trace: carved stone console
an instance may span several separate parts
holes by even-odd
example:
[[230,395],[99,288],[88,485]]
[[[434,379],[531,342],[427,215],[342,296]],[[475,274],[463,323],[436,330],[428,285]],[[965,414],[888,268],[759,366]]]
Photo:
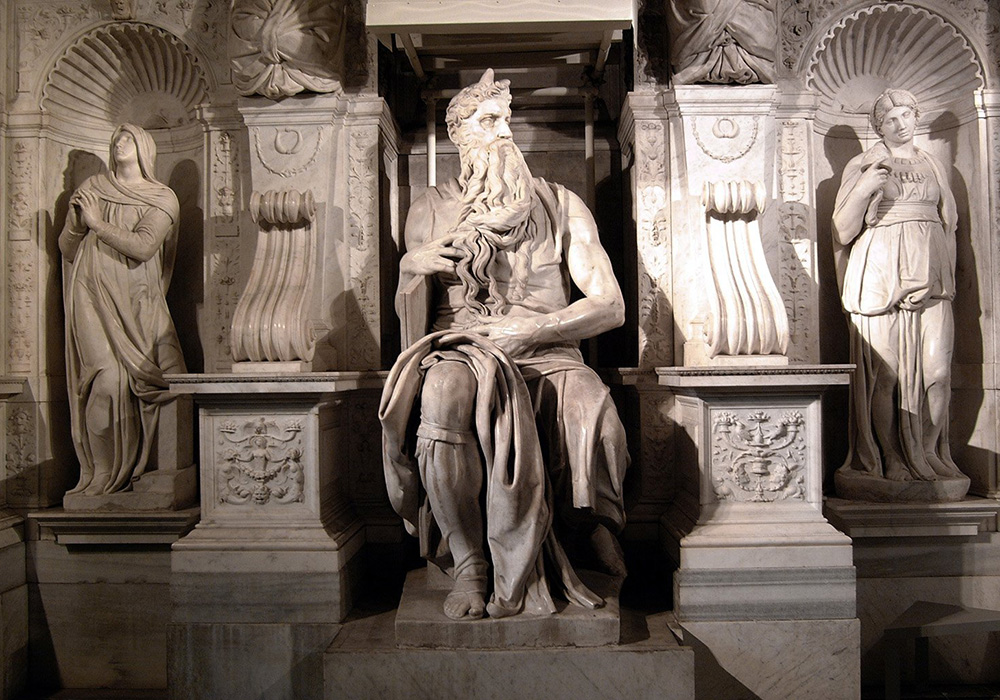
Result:
[[[856,697],[860,691],[858,622],[855,609],[855,578],[850,539],[831,526],[822,515],[821,396],[828,386],[848,383],[848,367],[792,365],[785,367],[727,368],[658,368],[659,383],[675,393],[677,499],[661,522],[667,550],[680,565],[674,576],[674,611],[685,632],[685,643],[707,647],[725,669],[707,680],[714,690],[705,697],[729,697],[734,690],[726,682],[738,682],[761,697],[797,697],[823,676],[824,697]],[[793,646],[803,650],[795,673],[768,655]],[[782,667],[781,679],[769,674]]]
[[319,655],[331,641],[351,606],[365,536],[362,524],[350,505],[347,478],[351,439],[348,400],[354,389],[378,389],[382,380],[376,372],[331,372],[327,373],[183,375],[170,376],[172,391],[194,395],[199,411],[202,519],[195,529],[173,546],[171,561],[171,595],[174,603],[173,622],[168,638],[170,688],[177,698],[233,697],[252,694],[253,689],[307,680],[310,688],[322,687]]
[[239,372],[309,370],[315,347],[307,322],[307,316],[313,293],[318,242],[318,232],[313,224],[316,212],[315,200],[310,190],[301,193],[295,190],[268,191],[263,193],[253,192],[251,199],[251,216],[260,227],[252,271],[246,288],[235,310],[232,329],[233,370]]

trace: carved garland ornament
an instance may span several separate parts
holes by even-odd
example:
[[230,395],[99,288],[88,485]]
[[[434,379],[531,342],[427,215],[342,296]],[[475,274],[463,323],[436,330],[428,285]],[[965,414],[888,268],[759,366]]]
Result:
[[746,142],[738,150],[730,150],[732,144],[727,141],[733,141],[739,136],[740,130],[738,123],[728,116],[717,119],[712,129],[712,135],[716,140],[716,148],[706,144],[698,128],[698,118],[692,118],[692,129],[695,140],[700,149],[712,159],[725,163],[731,163],[746,156],[752,148],[756,142],[759,131],[759,118],[754,116],[752,130]]
[[805,498],[805,479],[806,449],[804,435],[804,418],[799,411],[786,412],[776,426],[769,414],[759,411],[740,417],[730,411],[713,412],[712,473],[715,494],[720,501],[765,502]]
[[[313,137],[304,137],[301,131],[287,127],[283,128],[274,128],[274,136],[272,142],[267,149],[270,155],[265,157],[265,148],[262,144],[261,127],[254,127],[251,131],[254,138],[254,146],[259,162],[271,173],[283,178],[289,178],[307,172],[315,163],[320,153],[325,135],[322,127],[316,127],[313,146],[305,152],[309,154],[303,158],[303,149],[307,141],[312,141]],[[285,167],[280,166],[281,160],[293,162]],[[273,155],[272,163],[268,160]]]
[[289,421],[282,429],[274,422],[262,417],[255,421],[249,421],[239,425],[231,420],[219,427],[220,441],[226,449],[217,456],[220,465],[218,502],[239,505],[250,503],[261,506],[271,502],[285,504],[303,501],[304,474],[301,462],[303,451],[300,433],[303,429],[298,421]]

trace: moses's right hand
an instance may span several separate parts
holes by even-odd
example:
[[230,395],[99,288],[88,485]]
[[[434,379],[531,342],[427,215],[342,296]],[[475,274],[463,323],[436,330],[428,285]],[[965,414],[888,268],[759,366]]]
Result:
[[452,245],[461,234],[453,232],[423,243],[417,247],[406,252],[400,262],[400,270],[401,274],[418,275],[430,275],[438,273],[454,273],[457,261],[462,257],[463,253]]

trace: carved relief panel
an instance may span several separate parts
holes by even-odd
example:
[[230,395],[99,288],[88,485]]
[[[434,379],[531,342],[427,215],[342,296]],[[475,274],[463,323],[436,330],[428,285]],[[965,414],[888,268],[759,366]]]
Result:
[[232,519],[252,519],[259,512],[269,518],[300,518],[319,513],[317,458],[315,448],[318,437],[315,413],[288,411],[272,412],[260,409],[254,410],[225,410],[201,409],[202,446],[201,465],[202,504],[207,510],[203,517],[219,520]]
[[805,499],[806,459],[805,420],[800,410],[786,410],[778,414],[772,410],[741,411],[713,410],[711,414],[711,480],[717,500],[724,501],[757,502],[763,503],[791,499]]
[[216,463],[218,469],[216,486],[219,503],[241,505],[249,503],[256,505],[302,503],[304,486],[302,428],[301,422],[295,419],[283,420],[280,425],[275,421],[261,417],[250,421],[225,421],[218,428]]

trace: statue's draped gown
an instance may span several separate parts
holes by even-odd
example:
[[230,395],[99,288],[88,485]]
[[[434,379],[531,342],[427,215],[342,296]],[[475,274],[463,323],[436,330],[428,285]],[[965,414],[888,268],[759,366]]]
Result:
[[[183,358],[165,298],[175,245],[179,208],[175,194],[163,184],[149,179],[128,188],[110,172],[89,178],[79,189],[95,191],[100,201],[102,221],[117,229],[114,245],[100,239],[93,231],[74,234],[79,241],[75,250],[63,248],[71,267],[66,283],[67,376],[73,438],[81,469],[80,483],[69,493],[83,492],[94,479],[95,471],[111,470],[103,494],[124,490],[147,469],[161,403],[169,399],[163,373],[185,371]],[[144,132],[136,138],[140,161],[149,160],[150,138]]]
[[[951,303],[955,293],[955,203],[939,165],[928,153],[918,150],[915,158],[892,158],[887,147],[880,143],[853,160],[846,168],[837,203],[838,209],[855,187],[863,172],[884,159],[891,173],[882,191],[869,202],[862,231],[851,244],[849,257],[842,269],[842,302],[851,319],[851,361],[857,365],[852,390],[851,449],[844,467],[882,475],[883,461],[872,419],[872,377],[889,363],[898,366],[897,406],[899,451],[915,479],[933,479],[935,472],[927,460],[924,431],[928,429],[926,390],[921,363],[924,342],[939,331],[939,324],[929,324],[924,316],[932,310],[936,317],[951,319]],[[944,428],[931,452],[954,470],[947,441],[947,416],[943,417]]]

